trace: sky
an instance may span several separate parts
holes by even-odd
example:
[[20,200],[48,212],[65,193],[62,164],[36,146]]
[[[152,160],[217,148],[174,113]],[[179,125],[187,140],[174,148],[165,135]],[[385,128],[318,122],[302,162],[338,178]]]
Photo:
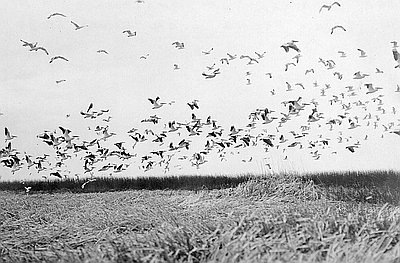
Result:
[[[139,156],[123,162],[131,166],[121,174],[129,176],[163,175],[164,171],[159,168],[144,172],[140,158],[152,151],[166,149],[169,142],[164,145],[149,143],[132,147],[133,142],[126,132],[134,126],[140,130],[151,129],[159,133],[169,121],[190,122],[192,112],[204,120],[209,116],[218,121],[227,134],[231,126],[244,128],[249,123],[248,114],[258,108],[268,108],[276,111],[271,116],[279,118],[270,124],[260,125],[252,132],[255,136],[264,130],[278,137],[283,134],[292,142],[290,131],[300,132],[299,126],[309,126],[308,135],[300,140],[304,147],[287,148],[287,143],[266,153],[263,146],[231,148],[225,152],[227,159],[222,162],[217,149],[206,155],[207,162],[198,169],[187,161],[173,160],[168,174],[234,174],[247,172],[356,170],[365,169],[400,169],[400,136],[390,132],[400,130],[398,113],[392,113],[392,107],[399,107],[400,93],[395,92],[400,74],[392,55],[392,41],[400,41],[400,24],[398,20],[399,1],[339,1],[340,5],[320,11],[321,6],[332,3],[318,0],[302,1],[234,1],[182,0],[106,1],[16,0],[3,3],[0,12],[2,42],[0,52],[0,130],[7,128],[18,137],[11,141],[22,157],[27,153],[35,157],[46,153],[54,155],[55,150],[36,137],[47,130],[60,132],[59,126],[71,129],[71,134],[79,136],[75,143],[100,137],[93,130],[96,125],[109,125],[109,131],[118,134],[103,143],[108,147],[119,141],[124,141],[132,154]],[[281,103],[301,97],[303,103],[318,102],[318,110],[325,117],[316,123],[307,122],[313,106],[308,104],[301,113],[277,129],[278,121],[289,110]],[[56,169],[50,164],[48,170],[40,173],[24,168],[12,174],[8,167],[0,167],[1,180],[38,179]],[[344,93],[343,102],[353,105],[342,125],[330,130],[326,122],[344,112],[341,103],[330,104],[329,100]],[[84,119],[79,111],[86,111],[91,102],[95,109],[109,109],[110,122]],[[188,151],[177,154],[191,157],[194,152],[199,152],[206,141],[207,127],[201,136],[190,137],[193,147]],[[84,154],[80,153],[69,160],[62,170],[83,175],[81,158]],[[48,49],[49,55],[23,47],[21,40],[32,42]],[[206,79],[202,75],[213,63],[222,72],[214,78]],[[245,59],[238,59],[242,54],[257,58],[255,52],[266,55],[256,63],[248,66]],[[327,139],[331,140],[327,147],[307,148],[309,141]],[[148,99],[158,97],[163,102],[176,102],[154,110]],[[159,126],[140,122],[154,113],[162,118]],[[282,45],[296,39],[300,52],[283,50]],[[227,57],[227,53],[239,55],[228,66],[219,59]],[[359,117],[360,127],[348,129],[349,118]],[[335,68],[329,69],[319,62],[319,58],[335,61]],[[383,88],[372,94],[367,94],[366,83]],[[285,63],[295,62],[293,56],[301,54],[300,61],[285,71]],[[296,85],[293,91],[286,91],[286,84],[303,83],[305,90]],[[168,135],[174,143],[188,137],[183,131],[181,136]],[[199,100],[200,109],[191,110],[186,103]],[[366,111],[352,102],[369,100]],[[354,79],[353,74],[358,71],[370,75],[363,79]],[[346,87],[354,86],[357,95],[349,98]],[[64,56],[68,61],[58,60],[48,63],[53,56]],[[361,144],[353,154],[345,146]],[[185,49],[177,49],[171,43],[184,42]],[[326,83],[332,87],[321,97],[321,90]],[[75,31],[71,21],[87,27]],[[373,119],[368,126],[364,116],[371,112]],[[127,37],[124,30],[136,31],[137,36]],[[371,101],[380,94],[383,106]],[[360,58],[358,49],[366,50],[367,58]],[[336,25],[342,25],[346,30],[336,29],[331,35],[331,28]],[[122,163],[118,159],[110,159],[101,163]],[[310,153],[317,151],[321,155],[316,161]],[[343,80],[333,76],[333,72],[343,73]],[[56,11],[66,16],[47,17]],[[346,51],[347,57],[341,58],[337,51]],[[312,68],[316,73],[304,75],[305,71]],[[386,110],[385,114],[376,109],[380,106]],[[338,143],[338,136],[343,137],[344,143]],[[1,140],[0,149],[8,144]],[[377,67],[385,73],[375,73]],[[109,54],[95,52],[102,49]],[[379,128],[372,128],[375,120]],[[207,56],[202,51],[211,50]]]

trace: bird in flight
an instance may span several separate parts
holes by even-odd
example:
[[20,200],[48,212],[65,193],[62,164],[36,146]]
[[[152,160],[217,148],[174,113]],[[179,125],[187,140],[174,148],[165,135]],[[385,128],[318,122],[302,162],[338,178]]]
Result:
[[151,103],[153,106],[152,110],[153,109],[157,109],[161,107],[167,103],[159,103],[159,99],[160,99],[158,96],[154,99],[148,98],[148,99]]
[[5,142],[6,142],[13,139],[17,137],[18,136],[12,135],[11,134],[8,129],[9,128],[5,127],[5,137],[6,135]]
[[131,30],[125,30],[121,33],[126,33],[127,35],[127,37],[132,37],[137,35],[137,32],[136,31],[132,32]]
[[215,70],[210,74],[208,74],[203,72],[202,74],[206,79],[213,78],[218,74],[220,74],[219,70],[220,70],[219,68]]
[[34,47],[29,50],[30,51],[36,51],[41,50],[45,52],[47,56],[48,55],[49,55],[48,51],[43,47]]
[[55,56],[54,58],[53,56],[49,62],[50,63],[54,62],[56,59],[61,59],[66,61],[70,61],[64,57],[60,56]]
[[294,63],[286,63],[285,66],[285,71],[287,71],[290,65],[296,66],[296,64]]
[[59,16],[66,17],[64,14],[60,13],[55,13],[51,14],[46,18],[49,19],[54,16]]
[[334,30],[337,29],[342,29],[343,31],[347,31],[346,30],[343,26],[339,25],[337,25],[331,28],[331,34],[333,34]]
[[346,53],[343,51],[338,51],[339,54],[341,54],[340,58],[341,57],[346,57]]
[[201,52],[205,55],[207,55],[211,54],[212,50],[213,52],[213,48],[212,48],[208,51],[203,51]]
[[280,46],[286,51],[284,52],[289,52],[289,50],[290,48],[298,52],[300,52],[300,50],[295,43],[299,41],[292,40],[292,41],[287,43],[283,45]]
[[38,43],[39,42],[34,43],[36,44],[28,42],[21,39],[20,41],[24,43],[23,44],[22,46],[27,47],[25,46],[29,46],[31,49],[36,47]]
[[358,57],[362,58],[367,57],[367,56],[365,51],[361,49],[356,49],[360,52],[360,56]]
[[110,54],[105,50],[102,49],[100,50],[95,51],[98,53],[101,53]]
[[175,41],[177,42],[174,42],[171,44],[175,46],[175,48],[180,49],[184,49],[184,44],[185,43],[181,42]]
[[79,30],[84,28],[87,27],[88,27],[88,25],[82,26],[81,26],[76,23],[72,21],[70,21],[72,25],[73,24],[75,26],[75,30]]
[[57,84],[67,81],[64,79],[60,80],[56,80],[56,84]]
[[329,12],[331,8],[335,5],[339,6],[339,7],[341,6],[340,3],[336,2],[334,2],[330,5],[324,5],[320,8],[319,12],[320,14],[323,9],[327,9]]

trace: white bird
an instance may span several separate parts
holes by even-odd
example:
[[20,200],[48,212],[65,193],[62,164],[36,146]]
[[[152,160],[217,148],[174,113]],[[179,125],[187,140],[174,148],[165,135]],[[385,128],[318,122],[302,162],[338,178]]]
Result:
[[13,139],[17,137],[16,135],[11,135],[11,134],[8,129],[9,128],[5,127],[5,137],[6,135],[5,142],[6,142]]
[[96,181],[98,179],[89,179],[89,180],[82,184],[81,187],[83,190],[85,187],[88,183]]
[[339,54],[341,54],[340,58],[341,57],[346,57],[346,53],[343,51],[338,51]]
[[368,91],[365,93],[368,94],[373,93],[379,90],[379,89],[383,89],[379,87],[374,88],[372,83],[367,83],[369,84],[363,84],[367,87]]
[[364,74],[364,72],[362,75],[360,71],[359,71],[355,73],[354,74],[354,79],[362,79],[367,76],[370,76],[368,74]]
[[356,49],[360,52],[360,56],[358,57],[363,58],[367,57],[366,52],[365,51],[361,49]]
[[148,98],[148,99],[151,103],[153,106],[152,110],[153,109],[157,109],[161,107],[167,103],[160,103],[158,102],[160,98],[157,95],[156,99],[154,99]]

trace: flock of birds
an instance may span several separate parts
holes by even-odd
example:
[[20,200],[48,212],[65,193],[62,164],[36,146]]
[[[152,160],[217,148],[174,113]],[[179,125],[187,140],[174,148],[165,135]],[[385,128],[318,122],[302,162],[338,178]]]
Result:
[[[337,83],[319,83],[315,81],[312,88],[301,82],[295,84],[285,81],[286,89],[276,87],[269,91],[272,97],[284,92],[289,99],[293,90],[301,90],[319,89],[321,96],[305,101],[301,95],[281,102],[279,108],[264,107],[255,109],[249,113],[247,126],[241,127],[222,127],[217,120],[209,116],[201,117],[201,102],[197,99],[186,103],[189,121],[183,120],[169,120],[159,116],[163,108],[172,106],[176,101],[164,101],[159,97],[148,99],[154,114],[142,119],[140,127],[134,127],[124,134],[127,139],[123,141],[110,127],[112,118],[110,109],[95,109],[93,103],[89,104],[88,108],[80,111],[81,117],[92,124],[87,128],[94,136],[90,138],[83,138],[68,128],[60,126],[52,131],[46,130],[36,136],[53,151],[36,157],[13,148],[13,143],[18,137],[5,127],[5,147],[0,150],[0,162],[14,174],[26,168],[32,174],[36,173],[45,178],[64,178],[86,174],[91,175],[91,179],[81,186],[96,180],[92,176],[104,173],[112,175],[126,171],[133,163],[144,172],[158,168],[165,172],[183,169],[186,163],[199,169],[212,158],[223,162],[228,160],[230,156],[236,156],[246,152],[241,162],[254,162],[258,157],[253,153],[257,147],[264,154],[261,158],[267,169],[273,169],[268,153],[280,154],[287,161],[291,151],[306,151],[313,159],[318,160],[324,155],[338,154],[340,147],[353,154],[369,137],[369,131],[373,130],[382,137],[386,134],[400,135],[400,121],[395,107],[388,106],[384,102],[383,88],[377,86],[368,79],[373,74],[379,76],[385,73],[380,69],[366,73],[358,71],[349,76],[337,70],[342,59],[347,57],[346,51],[339,50],[337,58],[318,58],[313,65],[304,72],[305,77],[313,76],[319,72],[328,72]],[[206,81],[211,81],[233,64],[243,61],[250,67],[261,64],[268,52],[256,52],[240,55],[229,53],[213,62],[201,74]],[[281,45],[283,54],[294,54],[293,58],[283,65],[281,70],[287,72],[301,64],[303,55],[299,41],[292,40]],[[36,42],[21,41],[23,47],[27,47],[31,51],[41,51],[48,55],[47,49]],[[397,41],[391,42],[394,68],[400,68],[400,58]],[[68,167],[68,161],[73,159],[82,161],[82,172],[73,173]],[[323,5],[318,12],[329,11],[334,7],[341,7],[340,3],[335,2],[330,5]],[[174,41],[172,47],[182,51],[187,48],[184,42]],[[367,59],[367,51],[358,48],[359,56],[355,59]],[[68,62],[67,58],[57,55],[50,58],[49,63],[61,60]],[[246,85],[252,85],[252,71],[246,71]],[[329,112],[319,111],[323,102],[333,109]],[[130,30],[123,30],[127,37],[135,37],[138,32]],[[55,13],[48,16],[48,20],[54,17],[67,18],[63,13]],[[200,53],[205,56],[210,56],[215,50],[211,48]],[[338,25],[331,28],[331,35],[337,29],[346,30],[343,26]],[[71,21],[76,31],[86,27]],[[270,79],[274,77],[275,72],[264,73]],[[109,54],[107,50],[101,49],[97,53]],[[392,90],[400,94],[400,85]],[[174,64],[173,70],[179,70],[181,66]],[[56,80],[57,85],[67,80]],[[149,54],[139,58],[146,59]],[[351,133],[356,129],[359,133]]]

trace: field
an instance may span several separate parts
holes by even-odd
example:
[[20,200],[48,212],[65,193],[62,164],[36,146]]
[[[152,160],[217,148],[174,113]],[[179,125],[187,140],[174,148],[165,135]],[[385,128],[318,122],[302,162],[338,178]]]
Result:
[[[227,262],[400,262],[400,215],[399,202],[400,178],[398,173],[390,171],[373,171],[375,172],[313,174],[300,177],[295,175],[244,176],[234,179],[210,183],[213,177],[196,177],[188,181],[187,177],[176,177],[168,181],[163,190],[157,187],[159,179],[147,178],[147,184],[142,184],[142,189],[136,189],[131,179],[131,190],[118,191],[114,188],[112,192],[106,191],[100,180],[87,185],[85,189],[80,188],[81,182],[76,182],[75,188],[52,184],[53,189],[33,189],[27,195],[20,183],[2,183],[0,195],[0,262]],[[188,187],[178,183],[186,181]]]

